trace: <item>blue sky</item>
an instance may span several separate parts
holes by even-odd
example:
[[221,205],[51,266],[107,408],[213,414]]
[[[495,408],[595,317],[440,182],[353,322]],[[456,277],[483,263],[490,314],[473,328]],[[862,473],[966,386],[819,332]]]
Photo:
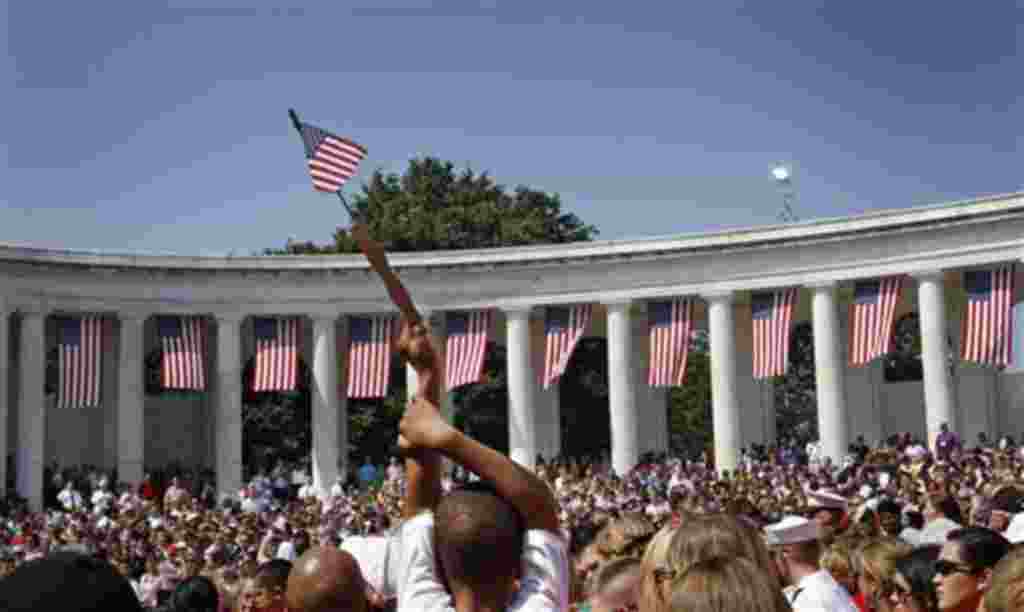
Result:
[[346,218],[334,199],[313,192],[285,109],[295,107],[304,119],[358,140],[371,151],[362,176],[375,168],[401,172],[411,156],[427,153],[490,172],[504,185],[524,184],[562,194],[564,204],[611,239],[772,223],[781,203],[768,172],[778,159],[795,163],[799,214],[808,219],[1024,189],[1024,5],[1014,1],[958,2],[680,2],[388,1],[304,3],[303,7],[222,1],[83,3],[38,1],[5,3],[8,53],[1,63],[4,137],[0,152],[8,168],[0,189],[0,241],[62,247],[211,254],[279,246],[290,236],[324,242]]

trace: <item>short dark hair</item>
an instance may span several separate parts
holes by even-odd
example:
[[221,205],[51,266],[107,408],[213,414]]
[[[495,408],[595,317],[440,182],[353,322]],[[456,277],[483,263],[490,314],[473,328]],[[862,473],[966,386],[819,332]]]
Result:
[[906,580],[915,599],[924,604],[925,610],[938,610],[938,598],[933,579],[935,575],[935,562],[941,553],[941,545],[927,545],[918,548],[907,555],[897,559],[895,563],[895,569]]
[[959,524],[964,524],[961,508],[955,499],[947,495],[934,502],[933,506],[948,519]]
[[885,499],[879,503],[876,509],[877,513],[882,514],[884,513],[900,515],[902,510],[902,509],[899,503],[891,499]]
[[977,571],[993,567],[1007,554],[1011,547],[1010,542],[999,533],[991,529],[983,527],[967,527],[951,531],[947,536],[947,541],[959,545],[961,561]]
[[283,559],[273,559],[262,564],[258,567],[257,574],[257,582],[265,588],[277,589],[284,590],[287,585],[288,578],[293,566],[293,562]]
[[219,608],[219,593],[213,582],[205,576],[193,576],[178,585],[171,595],[167,602],[167,609],[173,612],[217,612]]
[[442,498],[435,511],[434,541],[444,574],[450,581],[471,586],[493,582],[496,576],[518,576],[524,539],[523,521],[512,505],[495,494],[492,488],[475,483],[451,493]]
[[68,612],[94,610],[102,610],[112,612],[141,612],[142,608],[129,582],[107,562],[88,555],[62,552],[21,565],[13,573],[0,581],[0,601],[4,602],[6,611],[15,612],[38,610],[60,610]]

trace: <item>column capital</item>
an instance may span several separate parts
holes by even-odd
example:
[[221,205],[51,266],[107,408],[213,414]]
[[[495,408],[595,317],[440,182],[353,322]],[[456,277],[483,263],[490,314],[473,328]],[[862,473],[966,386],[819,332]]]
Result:
[[807,282],[803,284],[804,287],[813,291],[833,291],[839,287],[839,281],[832,279],[821,279],[823,280],[818,280]]
[[945,277],[945,270],[941,269],[930,269],[913,272],[909,275],[919,282],[926,281],[942,281]]
[[339,314],[311,313],[308,316],[314,324],[321,324],[326,323],[331,324],[335,324],[343,317]]
[[213,313],[213,317],[219,326],[226,325],[239,325],[245,317],[246,315],[238,313]]
[[132,309],[121,309],[116,312],[117,317],[122,323],[133,322],[143,323],[150,317],[152,313],[148,311]]
[[48,303],[42,302],[30,302],[26,303],[22,303],[17,305],[16,309],[19,314],[24,317],[42,317],[44,318],[50,314],[53,309]]
[[701,293],[700,297],[709,303],[733,304],[736,298],[736,292],[729,290],[725,290],[723,291],[712,291]]
[[609,312],[613,311],[620,311],[622,310],[627,311],[636,303],[632,298],[622,298],[602,302]]
[[534,312],[534,305],[513,305],[511,306],[499,306],[499,309],[505,314],[507,318],[527,318]]

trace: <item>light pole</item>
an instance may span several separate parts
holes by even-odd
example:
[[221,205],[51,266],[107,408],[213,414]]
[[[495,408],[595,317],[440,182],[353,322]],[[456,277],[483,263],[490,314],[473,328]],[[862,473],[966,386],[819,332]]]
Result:
[[777,187],[782,195],[783,205],[778,217],[781,222],[788,223],[795,222],[799,220],[793,208],[793,204],[795,200],[795,192],[791,166],[780,163],[775,166],[772,170],[772,175]]

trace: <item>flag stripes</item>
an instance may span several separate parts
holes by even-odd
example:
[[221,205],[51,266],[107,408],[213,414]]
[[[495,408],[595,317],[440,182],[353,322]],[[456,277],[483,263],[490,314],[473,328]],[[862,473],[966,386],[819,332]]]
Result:
[[964,284],[967,295],[967,302],[961,325],[961,360],[994,366],[1009,366],[1012,360],[1014,280],[1014,264],[1009,264],[990,269],[964,272]]
[[299,334],[301,330],[301,320],[296,317],[275,318],[258,317],[253,319],[253,328],[255,339],[255,368],[252,385],[255,392],[278,391],[292,391],[296,389],[299,342]]
[[849,337],[849,364],[855,366],[864,365],[892,350],[892,328],[905,277],[903,274],[876,279],[855,282],[853,301],[850,306]]
[[648,376],[648,384],[655,387],[681,386],[684,381],[688,352],[688,347],[693,325],[693,303],[690,299],[676,298],[672,300],[652,302],[648,304],[648,319],[650,352]]
[[761,379],[784,375],[787,369],[790,340],[790,329],[798,293],[795,287],[769,292],[754,293],[751,297],[752,332],[753,344],[753,378]]
[[488,337],[492,321],[492,310],[480,310],[469,312],[448,312],[446,318],[446,342],[445,361],[446,389],[451,390],[463,385],[478,382],[482,374],[486,352]]
[[348,139],[337,136],[317,127],[302,122],[301,133],[306,153],[308,168],[315,189],[324,192],[338,192],[347,181],[356,173],[359,163],[367,154],[366,148]]
[[197,390],[206,390],[206,373],[205,350],[206,327],[204,318],[197,316],[160,316],[158,320],[158,333],[162,350],[161,379],[162,386],[166,389]]
[[587,304],[568,307],[547,307],[545,326],[546,347],[542,383],[545,390],[564,373],[574,348],[585,332],[589,324],[592,313],[592,305]]
[[58,368],[57,407],[75,409],[96,406],[100,403],[101,363],[103,332],[102,318],[94,315],[84,317],[61,317],[57,318],[58,334]]
[[386,396],[389,380],[392,343],[396,325],[393,317],[387,315],[366,317],[352,317],[350,325],[350,345],[347,389],[349,398],[377,398]]

